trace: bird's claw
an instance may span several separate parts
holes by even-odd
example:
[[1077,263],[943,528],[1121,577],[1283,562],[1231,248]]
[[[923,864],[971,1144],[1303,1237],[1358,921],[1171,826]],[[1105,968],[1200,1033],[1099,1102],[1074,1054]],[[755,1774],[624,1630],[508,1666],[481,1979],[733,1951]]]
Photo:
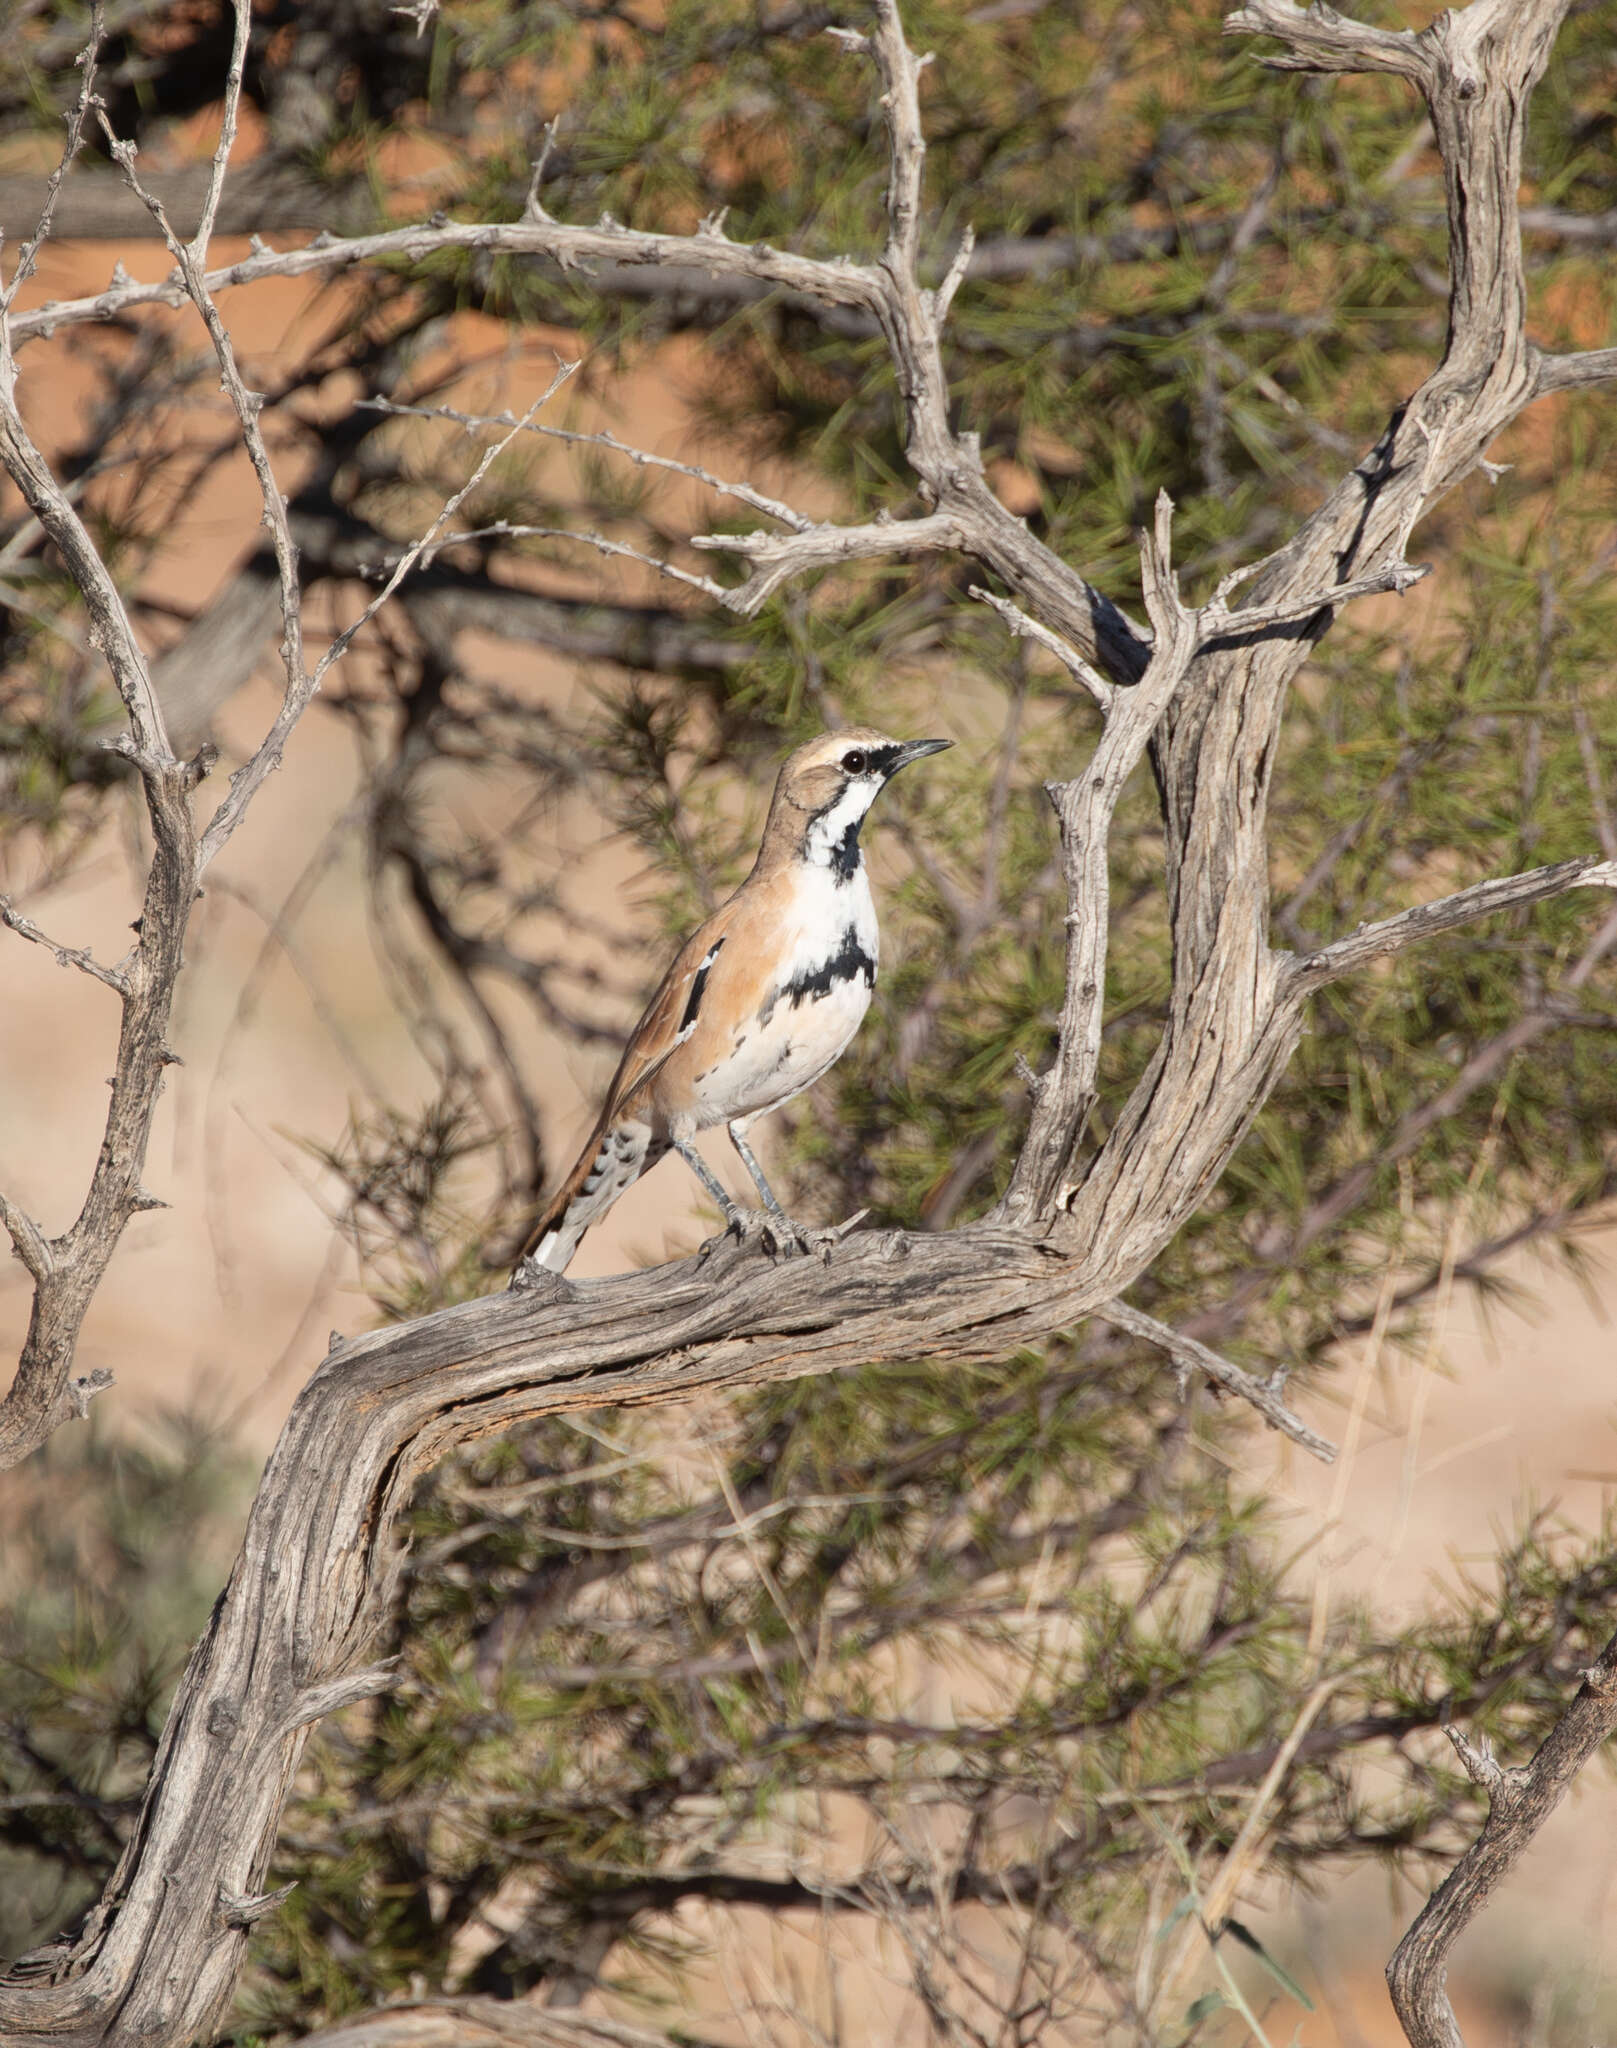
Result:
[[833,1251],[870,1213],[864,1208],[835,1226],[820,1228],[805,1228],[783,1213],[776,1215],[761,1210],[736,1208],[727,1219],[725,1230],[701,1245],[700,1254],[704,1259],[730,1243],[742,1251],[756,1243],[774,1260],[816,1255],[829,1265]]
[[735,1207],[727,1213],[724,1228],[701,1243],[697,1256],[704,1261],[727,1249],[742,1253],[754,1244],[767,1245],[766,1229],[770,1219],[761,1211]]
[[575,1287],[561,1274],[541,1265],[530,1256],[524,1256],[515,1267],[508,1284],[508,1291],[532,1295],[535,1299],[548,1303],[569,1299],[576,1293]]
[[781,1219],[790,1238],[780,1246],[781,1256],[791,1256],[797,1253],[819,1256],[826,1265],[830,1265],[833,1251],[868,1216],[868,1209],[861,1209],[837,1225],[810,1229],[797,1225],[788,1218]]
[[806,1229],[782,1213],[778,1216],[765,1215],[763,1219],[762,1238],[765,1249],[773,1259],[788,1258],[809,1254],[819,1233]]

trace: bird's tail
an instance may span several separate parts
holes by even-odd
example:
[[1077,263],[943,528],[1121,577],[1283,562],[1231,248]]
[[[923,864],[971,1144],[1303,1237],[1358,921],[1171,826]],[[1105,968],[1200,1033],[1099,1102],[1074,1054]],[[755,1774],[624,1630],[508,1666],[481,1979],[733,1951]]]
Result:
[[564,1182],[537,1217],[523,1245],[519,1262],[531,1261],[553,1272],[564,1272],[588,1228],[601,1219],[623,1192],[660,1158],[665,1147],[652,1145],[650,1130],[642,1123],[621,1120],[599,1124]]

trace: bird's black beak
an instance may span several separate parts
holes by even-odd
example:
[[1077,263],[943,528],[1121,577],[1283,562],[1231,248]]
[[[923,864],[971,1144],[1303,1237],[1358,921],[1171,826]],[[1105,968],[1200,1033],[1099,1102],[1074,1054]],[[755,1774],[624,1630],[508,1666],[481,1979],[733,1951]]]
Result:
[[888,771],[889,777],[912,762],[950,748],[954,743],[947,739],[938,738],[913,741],[901,744],[896,747],[892,764]]

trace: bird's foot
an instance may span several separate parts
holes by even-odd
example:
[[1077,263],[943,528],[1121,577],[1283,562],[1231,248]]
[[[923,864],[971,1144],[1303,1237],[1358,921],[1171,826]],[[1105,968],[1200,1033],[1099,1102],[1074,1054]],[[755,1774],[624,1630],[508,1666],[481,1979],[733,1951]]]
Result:
[[814,1255],[829,1265],[833,1251],[870,1213],[864,1208],[835,1226],[814,1229],[800,1225],[785,1213],[736,1207],[728,1214],[724,1231],[705,1241],[698,1250],[704,1260],[729,1245],[741,1252],[756,1244],[775,1260]]
[[820,1256],[825,1264],[830,1264],[832,1253],[869,1215],[869,1208],[862,1208],[838,1224],[797,1233],[805,1251]]
[[769,1250],[769,1228],[771,1220],[765,1212],[736,1206],[726,1210],[725,1228],[700,1244],[697,1257],[705,1261],[727,1248],[741,1253],[758,1244]]
[[508,1291],[532,1295],[536,1300],[549,1303],[572,1298],[576,1291],[572,1283],[561,1274],[541,1265],[532,1257],[525,1257],[517,1264],[508,1284]]
[[864,1219],[869,1212],[863,1209],[838,1225],[818,1228],[808,1228],[798,1224],[783,1212],[765,1217],[764,1246],[776,1257],[817,1256],[829,1265],[834,1250]]
[[725,1229],[704,1242],[699,1249],[699,1256],[705,1260],[725,1249],[732,1249],[739,1255],[759,1246],[773,1260],[793,1257],[818,1248],[816,1240],[825,1234],[804,1229],[783,1213],[736,1206],[727,1211]]

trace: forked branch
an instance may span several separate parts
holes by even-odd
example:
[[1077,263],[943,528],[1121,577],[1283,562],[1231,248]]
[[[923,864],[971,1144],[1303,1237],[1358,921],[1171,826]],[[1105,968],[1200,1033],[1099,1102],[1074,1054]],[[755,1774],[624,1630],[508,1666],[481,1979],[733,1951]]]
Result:
[[1453,1728],[1447,1731],[1471,1778],[1490,1793],[1490,1814],[1478,1838],[1451,1869],[1403,1937],[1386,1971],[1392,1998],[1411,2048],[1465,2048],[1446,1988],[1448,1958],[1457,1939],[1516,1865],[1587,1763],[1617,1729],[1617,1635],[1584,1675],[1582,1686],[1528,1766],[1507,1769]]

